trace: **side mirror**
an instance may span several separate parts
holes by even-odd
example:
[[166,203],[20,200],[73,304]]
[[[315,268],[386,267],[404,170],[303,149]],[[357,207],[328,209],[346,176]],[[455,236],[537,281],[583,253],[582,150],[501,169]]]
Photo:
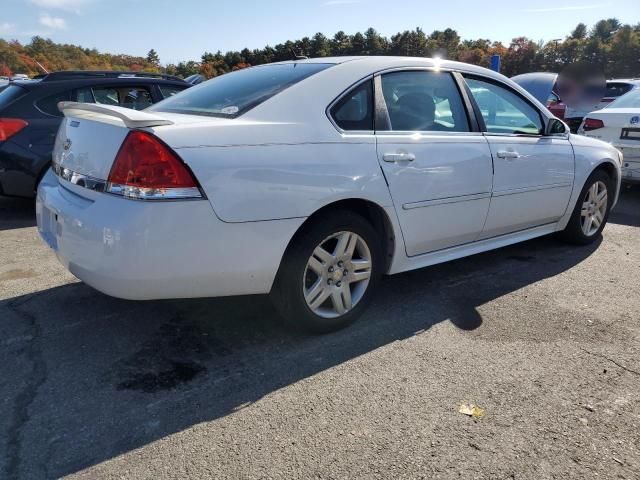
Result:
[[560,120],[556,118],[552,118],[547,121],[546,130],[545,134],[549,136],[566,135],[569,133],[569,127],[565,123]]

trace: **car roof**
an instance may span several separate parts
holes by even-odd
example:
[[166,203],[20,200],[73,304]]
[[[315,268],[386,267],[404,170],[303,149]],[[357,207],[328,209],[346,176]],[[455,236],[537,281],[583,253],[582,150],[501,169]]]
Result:
[[353,65],[364,66],[374,71],[396,68],[426,67],[433,68],[438,68],[463,71],[469,73],[475,73],[488,77],[499,79],[503,81],[507,78],[501,74],[486,68],[466,63],[443,59],[436,57],[431,58],[427,57],[376,56],[347,56],[343,57],[321,57],[317,58],[293,60],[273,63],[278,64],[311,63],[314,64]]
[[52,89],[69,88],[76,88],[82,86],[89,86],[107,84],[113,85],[122,84],[131,85],[132,83],[140,85],[181,85],[187,87],[191,85],[178,78],[172,79],[166,79],[151,77],[94,77],[89,77],[67,78],[46,80],[45,78],[28,80],[13,81],[11,83],[22,87],[30,91],[48,88]]
[[[316,73],[293,85],[247,112],[247,118],[261,120],[294,122],[298,120],[303,121],[309,110],[325,112],[328,105],[362,81],[374,75],[400,70],[425,69],[453,71],[494,81],[508,86],[522,95],[544,113],[545,105],[510,79],[499,73],[476,65],[437,58],[382,56],[356,56],[354,57],[330,57],[284,61],[278,64],[317,64],[322,63],[332,65]],[[313,91],[315,95],[309,95],[309,91]],[[258,66],[252,68],[261,68],[266,66]],[[303,105],[307,108],[299,108]]]

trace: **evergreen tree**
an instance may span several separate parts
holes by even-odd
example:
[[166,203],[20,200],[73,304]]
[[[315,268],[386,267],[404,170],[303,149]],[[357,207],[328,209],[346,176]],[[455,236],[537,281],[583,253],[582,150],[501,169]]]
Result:
[[146,58],[147,62],[153,65],[159,65],[160,61],[159,57],[157,53],[154,49],[151,49],[148,53]]

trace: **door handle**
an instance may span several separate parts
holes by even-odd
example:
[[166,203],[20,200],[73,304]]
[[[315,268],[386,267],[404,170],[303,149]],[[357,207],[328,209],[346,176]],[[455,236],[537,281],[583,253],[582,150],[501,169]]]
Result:
[[406,161],[415,161],[415,155],[411,153],[403,152],[398,153],[387,153],[383,155],[383,160],[390,163]]
[[497,152],[497,157],[499,158],[512,160],[515,159],[523,157],[517,151],[511,150],[501,150]]

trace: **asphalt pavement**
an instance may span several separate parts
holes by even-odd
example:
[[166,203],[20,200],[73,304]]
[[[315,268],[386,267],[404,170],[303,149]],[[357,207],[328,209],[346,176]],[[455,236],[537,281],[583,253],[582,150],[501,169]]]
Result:
[[[0,198],[0,478],[230,478],[322,478],[535,479],[640,478],[640,188],[625,191],[600,241],[589,247],[568,246],[548,237],[426,269],[385,278],[370,310],[351,328],[327,336],[308,336],[285,329],[266,297],[140,302],[111,299],[80,282],[62,268],[36,232],[32,202]],[[476,407],[473,417],[460,412],[460,406]]]

